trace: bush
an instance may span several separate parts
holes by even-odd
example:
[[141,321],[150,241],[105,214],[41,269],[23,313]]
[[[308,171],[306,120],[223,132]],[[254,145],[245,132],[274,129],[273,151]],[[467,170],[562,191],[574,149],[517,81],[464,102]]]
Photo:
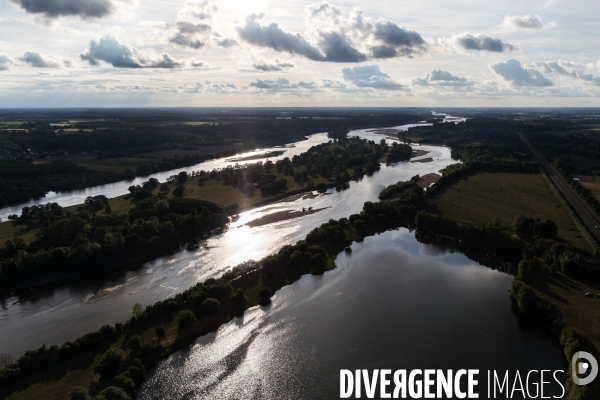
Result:
[[311,273],[316,275],[324,273],[327,267],[327,261],[323,254],[319,253],[320,254],[316,254],[311,257],[310,262]]
[[161,325],[155,328],[155,334],[159,341],[163,339],[166,333],[165,327]]
[[71,391],[69,397],[70,400],[91,400],[91,396],[89,395],[87,390],[81,387],[77,387]]
[[262,287],[264,288],[261,288],[258,295],[259,295],[259,304],[264,305],[270,304],[273,293],[271,289],[267,287]]
[[221,304],[217,299],[213,298],[208,298],[201,304],[201,309],[204,314],[218,314],[220,311]]
[[362,231],[366,229],[366,224],[362,219],[358,219],[353,222],[353,224],[354,228],[358,231]]
[[109,348],[104,354],[99,364],[95,367],[95,372],[100,374],[102,378],[110,378],[120,373],[121,372],[125,357],[125,353],[121,349],[113,348]]
[[133,398],[128,394],[122,388],[113,386],[110,386],[100,392],[93,400],[130,400]]
[[182,311],[178,313],[177,317],[178,323],[179,328],[183,328],[184,329],[190,327],[196,320],[196,318],[194,314],[191,310],[187,309]]
[[136,335],[134,335],[128,340],[127,344],[132,354],[136,355],[139,354],[140,348],[141,350],[141,345],[142,345],[140,336]]
[[111,382],[112,386],[118,387],[122,389],[128,393],[133,393],[135,389],[136,386],[134,382],[131,378],[128,373],[124,373],[117,376],[113,378]]
[[242,307],[246,304],[248,300],[244,293],[244,290],[241,288],[237,288],[234,292],[231,297],[231,300],[233,305],[238,307]]

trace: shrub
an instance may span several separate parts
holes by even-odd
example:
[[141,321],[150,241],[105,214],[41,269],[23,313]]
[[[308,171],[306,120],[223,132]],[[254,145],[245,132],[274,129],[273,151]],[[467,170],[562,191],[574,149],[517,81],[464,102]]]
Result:
[[109,348],[104,354],[99,364],[95,367],[95,372],[100,374],[104,378],[109,378],[115,376],[121,372],[125,357],[125,353],[121,349],[113,348]]
[[194,314],[191,310],[187,309],[178,313],[177,317],[178,323],[179,328],[183,328],[184,329],[190,327],[196,320],[196,318]]
[[201,304],[201,309],[204,314],[216,314],[220,312],[221,303],[216,299],[214,298],[208,298]]
[[258,295],[259,295],[259,304],[263,305],[267,305],[271,302],[271,298],[273,294],[271,289],[267,287],[262,287],[264,288],[261,288]]

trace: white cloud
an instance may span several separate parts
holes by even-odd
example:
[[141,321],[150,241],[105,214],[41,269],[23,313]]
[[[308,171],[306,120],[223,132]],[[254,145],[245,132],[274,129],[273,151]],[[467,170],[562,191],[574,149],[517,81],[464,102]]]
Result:
[[380,89],[396,90],[403,87],[401,84],[393,80],[388,74],[384,73],[380,70],[378,65],[367,65],[363,66],[343,68],[341,69],[344,80],[348,81],[359,87],[364,87]]
[[468,86],[473,85],[473,82],[466,78],[453,75],[447,71],[445,71],[438,69],[434,69],[427,74],[425,78],[418,78],[413,80],[413,84],[423,86]]
[[517,16],[505,16],[503,21],[502,26],[503,27],[510,30],[516,29],[517,30],[526,30],[547,29],[552,28],[557,26],[555,22],[551,22],[546,25],[538,15],[534,16],[529,15]]
[[520,62],[514,59],[510,59],[505,62],[502,62],[490,65],[491,70],[506,81],[511,83],[514,86],[525,86],[540,87],[553,86],[553,82],[545,77],[539,72],[535,70],[523,68]]
[[166,53],[159,55],[151,51],[141,51],[128,44],[121,43],[113,36],[107,35],[98,40],[93,40],[90,42],[88,52],[80,55],[81,59],[88,62],[91,66],[99,66],[101,61],[108,63],[117,68],[163,68],[170,69],[180,67],[184,64],[174,59]]

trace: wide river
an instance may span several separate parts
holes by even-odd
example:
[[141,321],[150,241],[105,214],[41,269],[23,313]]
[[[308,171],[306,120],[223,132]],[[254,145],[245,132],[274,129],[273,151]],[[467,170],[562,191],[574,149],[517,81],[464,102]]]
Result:
[[[174,356],[156,370],[157,377],[178,370],[177,375],[165,380],[154,398],[181,398],[183,393],[193,392],[192,398],[250,398],[264,391],[266,398],[307,398],[328,398],[308,395],[320,387],[328,394],[337,389],[337,369],[368,365],[387,365],[394,368],[407,368],[418,364],[415,351],[427,350],[422,365],[431,368],[450,366],[450,353],[464,361],[460,368],[482,365],[485,359],[494,360],[499,367],[527,369],[534,364],[545,369],[560,369],[560,352],[550,341],[529,331],[528,324],[519,321],[511,311],[507,293],[511,277],[482,267],[462,256],[437,253],[438,248],[417,243],[412,234],[403,230],[367,239],[364,243],[354,244],[355,251],[349,259],[344,253],[337,258],[338,269],[319,277],[306,277],[277,293],[272,307],[253,309],[215,333],[200,339],[200,346]],[[195,251],[182,251],[145,264],[136,269],[110,277],[85,280],[40,293],[36,298],[8,298],[2,302],[0,310],[0,351],[19,356],[26,350],[45,344],[61,344],[107,324],[126,321],[134,304],[148,305],[172,296],[209,277],[219,276],[231,267],[250,259],[258,260],[278,250],[281,246],[295,243],[326,220],[346,217],[360,211],[365,201],[376,201],[381,188],[416,175],[436,172],[453,162],[449,148],[434,146],[417,146],[435,161],[424,163],[404,162],[386,166],[372,176],[350,184],[347,190],[309,199],[275,203],[246,212],[222,234],[211,238]],[[127,193],[127,187],[146,178],[74,192],[50,194],[44,201],[55,201],[64,206],[82,203],[86,196],[102,194],[112,197]],[[263,215],[284,210],[300,210],[304,207],[329,208],[304,217],[252,228],[244,224]],[[153,175],[162,181],[181,170],[194,171],[225,167],[232,164],[231,157]],[[283,156],[291,157],[328,140],[325,134],[316,134],[287,148]],[[242,385],[249,393],[236,395],[245,376],[253,372],[259,380]],[[358,129],[350,134],[379,141],[383,136]],[[143,391],[142,398],[152,398],[157,379],[152,379]],[[88,300],[101,289],[111,289],[113,294],[94,301]],[[193,378],[182,371],[196,371]],[[436,361],[436,351],[445,354]],[[262,149],[253,153],[258,154],[273,149]],[[265,355],[268,345],[273,354]],[[267,370],[280,372],[266,375]]]
[[[339,399],[339,369],[408,369],[480,369],[478,398],[487,398],[487,370],[497,371],[500,377],[508,370],[511,388],[517,370],[524,378],[530,370],[564,370],[561,351],[543,329],[512,310],[507,291],[513,277],[482,266],[460,254],[454,253],[438,245],[420,244],[406,228],[371,237],[352,245],[352,254],[340,253],[336,260],[337,268],[320,276],[308,275],[276,292],[269,306],[252,308],[214,332],[199,338],[187,349],[173,354],[152,371],[137,398],[142,400],[217,399],[283,399]],[[562,389],[547,372],[544,379],[544,396],[561,396]],[[528,387],[534,395],[533,382],[540,382],[539,373]],[[564,384],[564,373],[557,373],[557,377]],[[521,392],[515,392],[514,399],[521,399]]]

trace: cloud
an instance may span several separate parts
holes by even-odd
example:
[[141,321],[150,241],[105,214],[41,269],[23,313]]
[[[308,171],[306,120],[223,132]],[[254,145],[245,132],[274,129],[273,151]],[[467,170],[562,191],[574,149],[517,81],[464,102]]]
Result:
[[531,69],[526,69],[522,67],[520,62],[514,59],[510,59],[505,62],[502,62],[490,65],[490,69],[505,80],[509,82],[514,86],[527,86],[542,87],[553,86],[553,82],[545,77],[538,71]]
[[450,42],[461,48],[466,50],[483,51],[498,52],[513,51],[518,49],[516,46],[510,43],[505,43],[498,39],[493,38],[483,33],[479,33],[474,35],[468,32],[466,32],[449,38]]
[[508,15],[504,17],[502,25],[504,28],[513,29],[545,29],[555,27],[557,23],[552,22],[546,25],[539,16],[523,15],[525,16],[508,16]]
[[115,10],[115,6],[111,0],[10,0],[29,13],[36,14],[42,14],[48,18],[57,18],[63,16],[77,16],[86,19],[90,19],[102,18],[109,15]]
[[179,12],[175,24],[169,28],[169,42],[173,43],[182,47],[188,47],[194,49],[198,49],[205,46],[210,36],[212,29],[212,20],[215,14],[218,10],[214,0],[186,0]]
[[594,75],[586,72],[588,65],[561,60],[556,61],[537,61],[532,63],[531,66],[545,73],[550,74],[558,75],[590,82],[600,86],[600,77]]
[[192,66],[195,67],[210,67],[210,63],[209,65],[207,62],[199,60],[192,60],[191,63]]
[[348,81],[359,87],[365,87],[381,89],[389,89],[394,90],[402,88],[403,86],[397,82],[393,81],[388,74],[381,72],[378,65],[367,65],[363,66],[341,68],[342,73],[344,80]]
[[73,67],[72,63],[69,59],[56,60],[57,57],[43,55],[37,52],[33,51],[26,51],[22,56],[18,57],[19,60],[27,63],[34,67],[39,68],[59,68],[62,66],[69,67]]
[[277,71],[282,71],[288,68],[293,68],[294,66],[293,64],[285,62],[280,62],[278,59],[273,62],[268,62],[264,60],[260,60],[252,65],[257,70],[268,72]]
[[130,45],[120,43],[115,37],[107,35],[98,40],[91,40],[88,52],[80,55],[81,59],[86,61],[93,66],[99,66],[101,61],[108,63],[117,68],[165,68],[169,69],[174,68],[181,67],[182,63],[172,58],[166,53],[159,55],[152,52],[143,52]]
[[14,62],[8,55],[4,54],[0,54],[0,71],[4,71],[8,70],[10,65],[14,64]]
[[305,34],[283,30],[277,22],[263,23],[264,13],[252,14],[247,17],[244,25],[235,27],[242,41],[252,45],[301,56],[314,61],[331,62],[360,62],[371,59],[402,57],[411,57],[426,51],[426,43],[419,33],[400,26],[391,20],[381,19],[374,23],[368,18],[364,17],[363,12],[357,8],[352,11],[349,17],[344,17],[343,10],[324,1],[306,7],[306,14],[305,18],[307,27]]
[[425,78],[418,78],[413,80],[413,84],[417,85],[426,86],[466,86],[473,85],[473,82],[466,78],[453,75],[449,72],[438,69],[434,69],[427,74]]
[[278,24],[274,22],[268,25],[261,25],[258,21],[263,18],[264,14],[252,14],[246,18],[246,25],[241,27],[235,27],[241,39],[246,42],[261,47],[270,48],[279,52],[287,52],[291,54],[301,55],[315,61],[323,61],[326,59],[319,49],[310,44],[303,36],[297,33],[286,32],[281,29]]

